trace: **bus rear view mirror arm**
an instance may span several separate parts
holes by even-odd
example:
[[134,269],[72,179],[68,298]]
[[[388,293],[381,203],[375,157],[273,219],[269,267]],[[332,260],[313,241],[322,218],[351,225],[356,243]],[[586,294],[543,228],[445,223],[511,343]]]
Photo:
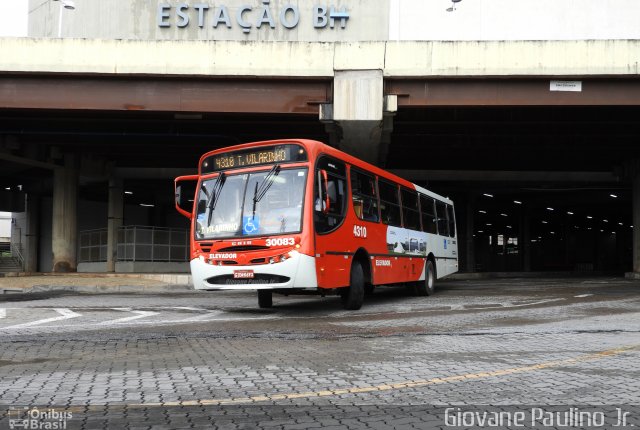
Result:
[[174,182],[175,198],[175,206],[177,211],[182,215],[190,219],[193,217],[193,210],[196,193],[196,186],[198,179],[198,175],[191,175],[189,176],[183,176],[176,178]]

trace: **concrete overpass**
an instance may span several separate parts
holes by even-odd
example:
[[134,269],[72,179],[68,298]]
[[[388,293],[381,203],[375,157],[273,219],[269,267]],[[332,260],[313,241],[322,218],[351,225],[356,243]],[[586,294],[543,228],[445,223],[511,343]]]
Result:
[[[264,138],[301,136],[318,138],[424,184],[458,197],[460,236],[468,244],[466,270],[476,269],[472,250],[479,234],[478,222],[471,222],[483,189],[504,197],[527,195],[532,202],[539,200],[531,189],[546,187],[557,190],[585,187],[616,190],[623,197],[614,206],[625,229],[640,223],[636,161],[640,156],[636,143],[640,132],[637,116],[640,96],[638,66],[640,42],[633,40],[566,41],[364,41],[340,42],[188,41],[0,38],[3,57],[0,67],[1,150],[2,178],[9,188],[19,185],[31,196],[52,196],[52,201],[32,198],[23,221],[26,241],[39,241],[27,247],[27,267],[31,270],[74,270],[77,266],[77,230],[108,225],[110,242],[108,267],[113,268],[115,232],[124,221],[128,198],[122,192],[127,182],[149,193],[161,179],[193,168],[200,153],[215,147]],[[168,214],[137,214],[126,217],[153,224],[175,225],[181,223]],[[78,201],[101,202],[99,219],[88,221]],[[518,214],[517,224],[530,225],[538,209],[534,204],[530,212]],[[156,201],[170,211],[170,190],[157,191]],[[526,244],[518,256],[523,270],[531,266]],[[531,234],[521,227],[516,236],[529,243]],[[613,203],[602,200],[596,211],[606,212]],[[624,240],[619,239],[616,246],[621,257],[625,252]],[[638,251],[633,258],[634,270],[640,271]],[[631,243],[637,251],[640,239],[635,232]],[[51,240],[43,232],[51,221]],[[576,199],[574,205],[584,205],[585,199]]]

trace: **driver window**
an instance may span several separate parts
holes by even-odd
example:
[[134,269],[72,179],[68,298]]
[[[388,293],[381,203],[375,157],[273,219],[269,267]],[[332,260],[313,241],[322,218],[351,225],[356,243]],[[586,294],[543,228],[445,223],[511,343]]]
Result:
[[[315,173],[314,198],[314,222],[316,230],[319,234],[327,233],[334,230],[340,226],[345,217],[346,199],[346,168],[344,163],[325,156],[318,161]],[[322,171],[326,172],[327,176],[326,185],[326,189]]]

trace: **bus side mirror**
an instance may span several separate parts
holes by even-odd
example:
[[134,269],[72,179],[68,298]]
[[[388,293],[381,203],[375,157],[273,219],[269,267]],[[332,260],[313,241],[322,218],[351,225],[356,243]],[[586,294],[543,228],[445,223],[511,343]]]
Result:
[[323,203],[322,209],[322,213],[326,215],[330,212],[330,200],[328,190],[328,178],[327,171],[323,169],[320,170],[321,180],[321,188],[320,197],[324,204]]
[[198,175],[192,175],[190,176],[184,176],[176,178],[174,183],[175,199],[175,206],[177,211],[182,215],[190,219],[193,217],[193,210],[196,191],[196,186],[198,179]]

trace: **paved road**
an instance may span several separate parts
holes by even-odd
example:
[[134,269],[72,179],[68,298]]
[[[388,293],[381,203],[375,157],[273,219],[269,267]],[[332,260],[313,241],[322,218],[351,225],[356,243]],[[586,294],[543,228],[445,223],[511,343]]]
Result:
[[402,288],[383,288],[368,299],[361,311],[343,311],[338,297],[274,297],[274,309],[258,309],[255,294],[233,292],[107,295],[10,295],[0,298],[0,377],[1,429],[29,413],[42,422],[61,421],[60,413],[70,413],[66,428],[307,428],[444,428],[443,408],[454,405],[463,412],[470,408],[529,408],[537,405],[609,409],[607,416],[623,405],[640,426],[640,379],[640,282],[620,279],[596,278],[443,282],[434,297],[410,297]]

